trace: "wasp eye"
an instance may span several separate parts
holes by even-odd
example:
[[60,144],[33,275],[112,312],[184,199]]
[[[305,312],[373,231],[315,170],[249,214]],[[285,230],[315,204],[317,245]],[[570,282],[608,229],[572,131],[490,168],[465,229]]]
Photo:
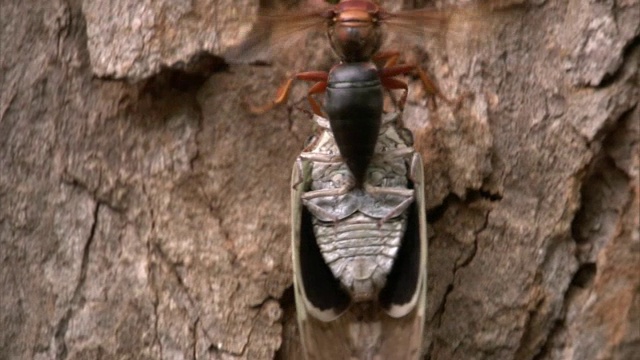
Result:
[[335,20],[336,14],[334,10],[332,9],[328,9],[320,15],[331,22]]

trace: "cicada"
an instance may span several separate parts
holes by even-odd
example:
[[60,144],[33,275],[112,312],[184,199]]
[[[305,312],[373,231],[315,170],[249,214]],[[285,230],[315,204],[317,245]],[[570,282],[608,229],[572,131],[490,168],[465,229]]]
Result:
[[426,219],[423,184],[424,176],[421,155],[414,150],[410,131],[400,126],[399,112],[383,115],[374,151],[360,184],[342,157],[329,121],[317,115],[313,118],[320,130],[313,141],[299,156],[293,168],[292,181],[292,244],[296,308],[303,349],[306,359],[416,359],[421,356],[426,303],[427,257]]

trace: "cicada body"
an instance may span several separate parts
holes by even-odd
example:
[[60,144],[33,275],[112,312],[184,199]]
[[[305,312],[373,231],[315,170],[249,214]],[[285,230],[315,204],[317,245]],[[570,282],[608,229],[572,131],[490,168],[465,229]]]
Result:
[[361,184],[357,184],[353,174],[341,156],[328,120],[319,116],[313,117],[320,130],[311,145],[300,154],[293,169],[292,186],[292,242],[296,306],[303,348],[307,359],[418,359],[421,355],[426,302],[427,248],[422,159],[413,148],[410,131],[398,125],[399,112],[383,115],[373,153]]

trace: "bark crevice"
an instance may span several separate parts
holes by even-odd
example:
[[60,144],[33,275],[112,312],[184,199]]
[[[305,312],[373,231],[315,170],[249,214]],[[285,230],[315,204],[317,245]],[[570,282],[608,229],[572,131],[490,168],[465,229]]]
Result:
[[87,278],[87,271],[89,264],[89,259],[91,246],[95,237],[98,224],[101,203],[96,200],[93,212],[93,221],[90,227],[90,231],[83,248],[82,257],[78,279],[74,288],[72,298],[71,296],[70,304],[66,311],[56,326],[54,336],[54,342],[55,356],[56,360],[63,360],[67,358],[68,352],[65,336],[68,329],[69,323],[77,309],[82,306],[82,291]]

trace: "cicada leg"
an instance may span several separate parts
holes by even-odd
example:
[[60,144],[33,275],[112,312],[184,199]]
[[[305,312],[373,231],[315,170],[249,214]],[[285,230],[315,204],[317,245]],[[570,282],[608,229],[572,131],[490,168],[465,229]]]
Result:
[[341,156],[337,154],[333,155],[334,154],[323,154],[311,152],[304,152],[299,155],[300,159],[308,160],[313,162],[326,163],[331,164],[344,162]]
[[340,188],[330,189],[325,189],[308,191],[301,195],[302,200],[310,200],[316,198],[334,196],[339,196],[347,194],[351,190],[353,189],[353,184],[349,184]]
[[378,187],[365,184],[364,190],[370,194],[377,195],[388,195],[401,196],[405,198],[402,202],[396,206],[386,215],[378,221],[378,227],[382,226],[383,223],[402,214],[415,200],[415,191],[412,189],[400,188]]

